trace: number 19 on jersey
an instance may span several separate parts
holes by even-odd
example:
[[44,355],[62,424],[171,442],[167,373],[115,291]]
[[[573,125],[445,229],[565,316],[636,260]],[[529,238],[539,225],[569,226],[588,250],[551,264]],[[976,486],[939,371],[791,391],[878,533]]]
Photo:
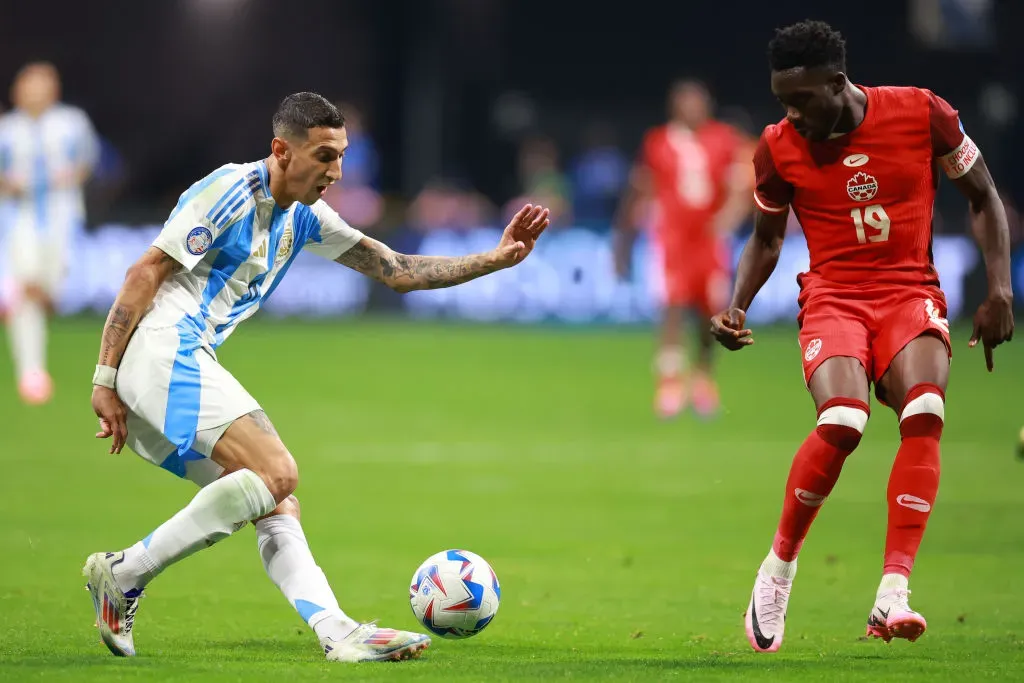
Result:
[[[862,208],[856,207],[850,211],[856,231],[858,242],[862,244],[870,242],[884,242],[888,240],[890,228],[890,220],[883,207],[879,203]],[[869,235],[868,229],[872,231]]]

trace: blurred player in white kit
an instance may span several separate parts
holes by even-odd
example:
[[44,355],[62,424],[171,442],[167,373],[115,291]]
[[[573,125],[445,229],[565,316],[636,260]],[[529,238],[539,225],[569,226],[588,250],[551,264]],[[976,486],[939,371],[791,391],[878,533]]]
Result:
[[69,239],[84,225],[85,211],[82,189],[98,157],[98,142],[91,123],[84,111],[60,102],[60,78],[55,66],[47,62],[32,62],[23,67],[15,77],[11,94],[14,109],[0,117],[0,237],[3,247],[3,301],[7,316],[7,330],[19,392],[25,403],[38,404],[48,402],[54,389],[46,366],[46,317],[59,291],[67,265]]

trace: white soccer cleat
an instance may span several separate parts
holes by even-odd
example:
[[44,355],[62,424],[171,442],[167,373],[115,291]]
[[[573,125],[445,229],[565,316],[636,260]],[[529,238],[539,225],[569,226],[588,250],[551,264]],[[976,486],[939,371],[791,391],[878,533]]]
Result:
[[783,638],[787,608],[793,580],[769,575],[763,569],[759,569],[748,608],[745,614],[745,623],[748,640],[755,651],[769,653],[775,652],[780,648]]
[[878,594],[874,605],[869,615],[866,630],[866,635],[883,639],[887,644],[894,638],[902,638],[913,642],[923,634],[927,627],[927,622],[921,614],[911,609],[908,603],[910,591],[905,589],[893,589]]
[[373,661],[397,661],[418,658],[423,651],[429,647],[431,640],[426,635],[386,628],[379,628],[373,623],[359,625],[353,632],[339,641],[329,638],[321,638],[321,644],[328,660],[351,663]]
[[139,600],[142,596],[141,591],[130,591],[128,596],[120,589],[112,573],[113,566],[123,560],[124,552],[114,553],[94,553],[87,560],[82,572],[88,581],[86,588],[90,591],[96,615],[96,625],[99,629],[102,641],[115,656],[127,657],[135,655],[132,631]]

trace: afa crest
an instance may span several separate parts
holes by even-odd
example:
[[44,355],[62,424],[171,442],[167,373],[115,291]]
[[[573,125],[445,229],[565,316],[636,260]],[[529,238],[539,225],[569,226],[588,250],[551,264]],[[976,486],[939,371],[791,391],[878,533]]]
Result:
[[275,263],[282,261],[291,253],[294,241],[294,236],[291,223],[289,222],[286,226],[282,234],[278,249],[275,258]]

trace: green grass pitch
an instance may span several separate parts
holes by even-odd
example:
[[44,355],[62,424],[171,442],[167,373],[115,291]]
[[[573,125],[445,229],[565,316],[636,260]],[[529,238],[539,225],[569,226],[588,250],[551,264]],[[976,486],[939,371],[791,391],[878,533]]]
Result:
[[465,547],[489,559],[502,581],[503,601],[497,617],[484,633],[467,641],[436,640],[421,660],[402,664],[329,665],[303,623],[263,574],[251,527],[172,568],[151,585],[136,620],[137,658],[117,661],[100,645],[79,567],[88,553],[131,545],[188,502],[193,487],[127,453],[111,457],[95,439],[88,395],[101,324],[97,318],[58,321],[50,345],[58,397],[47,407],[29,409],[16,401],[5,356],[1,362],[3,432],[0,533],[5,560],[0,571],[0,681],[332,681],[340,679],[478,681],[559,679],[630,680],[962,681],[1018,679],[1024,669],[1024,464],[1013,453],[1024,414],[1021,406],[1024,353],[1016,343],[996,351],[996,374],[986,374],[980,349],[967,350],[968,329],[957,328],[939,499],[914,573],[912,604],[928,618],[929,630],[918,643],[866,641],[863,628],[879,577],[885,524],[885,484],[898,441],[895,417],[876,404],[865,438],[807,540],[790,606],[785,644],[777,656],[755,655],[746,643],[741,619],[757,566],[770,546],[791,455],[813,424],[813,408],[802,384],[794,329],[755,330],[755,347],[719,360],[725,413],[711,424],[688,418],[661,424],[651,416],[651,337],[647,330],[516,328],[371,320],[312,323],[257,321],[243,327],[222,350],[221,359],[262,403],[300,464],[300,496],[308,539],[349,615],[406,630],[417,626],[407,603],[408,580],[423,558],[447,547]]

